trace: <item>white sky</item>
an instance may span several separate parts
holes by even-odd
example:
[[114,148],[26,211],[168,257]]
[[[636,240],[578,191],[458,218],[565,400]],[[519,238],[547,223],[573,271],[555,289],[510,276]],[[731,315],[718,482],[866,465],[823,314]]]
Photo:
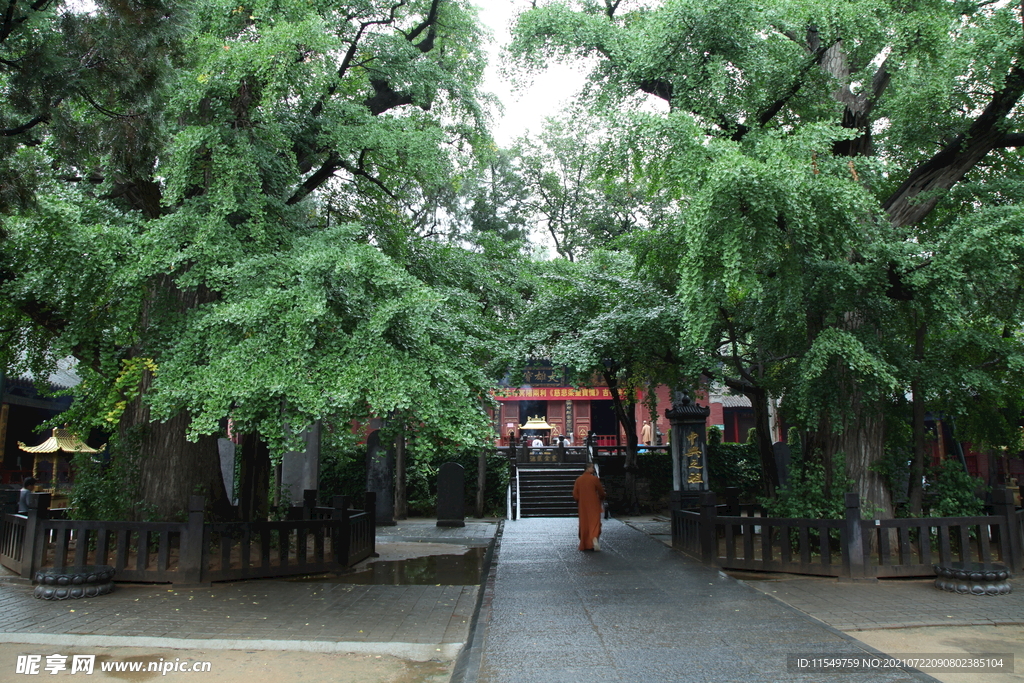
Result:
[[480,9],[480,19],[492,32],[494,40],[488,50],[490,62],[485,75],[484,90],[497,95],[504,107],[504,115],[498,115],[492,132],[498,145],[504,147],[527,132],[539,133],[544,119],[556,114],[574,99],[584,85],[585,75],[580,69],[565,65],[553,64],[543,71],[534,74],[532,81],[527,87],[513,91],[511,83],[499,74],[501,50],[510,40],[510,29],[516,15],[531,4],[530,0],[477,0],[476,4]]

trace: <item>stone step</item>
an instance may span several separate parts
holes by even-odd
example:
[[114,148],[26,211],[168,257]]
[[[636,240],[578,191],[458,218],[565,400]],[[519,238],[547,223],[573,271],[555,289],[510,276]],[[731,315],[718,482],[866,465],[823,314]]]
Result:
[[543,467],[531,467],[519,470],[520,517],[575,517],[577,513],[577,505],[572,496],[572,489],[576,479],[583,473],[582,466],[562,466],[555,465]]
[[567,513],[559,511],[528,511],[524,510],[520,516],[523,518],[538,518],[542,517],[555,518],[571,518],[577,516],[575,511],[571,513]]

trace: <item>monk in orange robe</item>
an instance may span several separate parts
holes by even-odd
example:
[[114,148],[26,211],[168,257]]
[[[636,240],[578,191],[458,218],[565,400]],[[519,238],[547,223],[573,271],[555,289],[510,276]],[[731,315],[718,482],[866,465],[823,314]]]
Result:
[[573,490],[573,496],[578,504],[579,526],[579,550],[600,550],[599,537],[601,533],[601,522],[603,511],[603,501],[607,495],[600,480],[596,475],[593,463],[588,463],[583,474],[576,479]]

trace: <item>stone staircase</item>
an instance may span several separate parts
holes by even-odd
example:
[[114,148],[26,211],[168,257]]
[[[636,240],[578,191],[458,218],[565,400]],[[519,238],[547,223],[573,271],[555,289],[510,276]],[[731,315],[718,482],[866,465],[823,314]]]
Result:
[[577,513],[577,505],[572,496],[574,481],[583,473],[583,466],[579,464],[544,465],[532,464],[527,466],[520,467],[519,474],[521,517],[575,517]]

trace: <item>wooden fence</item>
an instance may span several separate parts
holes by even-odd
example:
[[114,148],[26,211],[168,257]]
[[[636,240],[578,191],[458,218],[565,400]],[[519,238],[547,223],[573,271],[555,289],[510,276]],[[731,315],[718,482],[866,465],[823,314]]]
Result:
[[934,576],[933,565],[954,562],[1000,562],[1017,571],[1024,569],[1024,510],[1014,509],[1012,492],[998,488],[994,493],[993,514],[981,517],[862,520],[859,496],[853,493],[846,494],[845,518],[829,520],[762,517],[756,509],[729,510],[734,506],[718,506],[713,493],[702,494],[700,511],[674,510],[672,516],[673,547],[720,568],[857,578]]
[[292,510],[285,521],[240,523],[204,523],[205,498],[193,495],[187,523],[152,523],[51,519],[48,514],[49,494],[34,494],[29,515],[4,515],[0,532],[0,564],[29,579],[36,569],[49,566],[61,569],[103,564],[114,566],[117,580],[137,582],[165,582],[191,584],[243,579],[267,578],[339,571],[375,554],[375,493],[366,492],[363,510],[353,510],[348,496],[335,496],[332,507],[315,506],[316,491],[305,491],[304,506]]

